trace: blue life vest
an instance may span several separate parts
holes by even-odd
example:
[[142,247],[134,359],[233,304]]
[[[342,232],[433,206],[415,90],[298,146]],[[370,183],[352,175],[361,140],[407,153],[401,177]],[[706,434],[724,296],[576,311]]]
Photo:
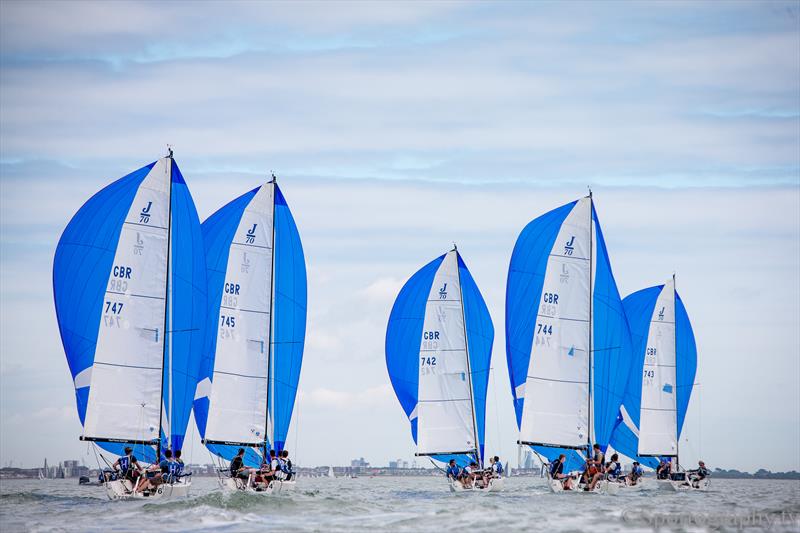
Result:
[[131,466],[131,457],[126,455],[119,458],[119,466],[120,470],[123,474],[127,473]]
[[461,470],[458,465],[452,465],[454,466],[449,466],[446,471],[448,476],[450,476],[454,478],[458,478],[461,472]]
[[554,478],[560,469],[562,469],[560,461],[555,461],[557,462],[552,463],[550,467],[550,476]]
[[641,466],[636,465],[638,466],[634,466],[632,470],[632,473],[637,476],[641,476],[643,473]]
[[619,461],[616,461],[614,469],[608,474],[612,477],[616,478],[620,476],[621,472],[621,467]]
[[498,462],[495,462],[495,470],[498,475],[503,474],[504,470],[501,462],[500,461],[496,461]]
[[286,461],[282,460],[284,459],[279,459],[279,467],[280,471],[288,474],[290,471],[287,465]]

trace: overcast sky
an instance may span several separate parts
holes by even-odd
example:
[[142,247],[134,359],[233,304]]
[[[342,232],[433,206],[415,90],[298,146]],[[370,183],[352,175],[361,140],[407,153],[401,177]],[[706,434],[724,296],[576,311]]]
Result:
[[[796,2],[522,3],[264,3],[5,2],[0,9],[0,464],[31,465],[78,457],[94,465],[80,434],[72,384],[58,333],[52,301],[51,270],[55,245],[68,220],[89,196],[115,179],[164,155],[170,142],[203,219],[226,202],[266,180],[274,169],[303,237],[309,276],[309,321],[299,400],[287,445],[302,465],[343,464],[360,455],[378,466],[398,457],[412,460],[414,449],[408,422],[394,396],[385,369],[383,343],[389,311],[399,288],[415,270],[456,243],[489,305],[496,332],[487,413],[487,452],[516,460],[516,434],[504,349],[504,298],[508,263],[516,237],[528,221],[592,190],[622,296],[666,280],[674,272],[694,327],[699,354],[698,374],[681,445],[685,464],[702,456],[711,467],[784,470],[800,468],[800,9]],[[187,446],[192,462],[210,462],[191,428],[195,443]]]

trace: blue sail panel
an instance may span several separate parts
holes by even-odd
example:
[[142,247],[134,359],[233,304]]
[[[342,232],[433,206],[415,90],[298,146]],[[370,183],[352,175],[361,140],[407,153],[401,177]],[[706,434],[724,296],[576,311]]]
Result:
[[508,271],[505,309],[506,313],[506,352],[509,375],[517,423],[520,428],[525,395],[518,396],[517,391],[519,386],[525,384],[530,361],[537,311],[541,296],[548,258],[562,224],[577,202],[572,202],[547,213],[535,219],[524,228],[517,239],[512,255]]
[[694,334],[686,309],[679,295],[676,290],[675,296],[676,300],[676,370],[677,392],[676,398],[677,416],[677,434],[680,438],[694,383],[697,366],[697,352]]
[[[198,388],[194,401],[194,415],[201,438],[205,438],[209,409],[209,395],[212,385],[218,326],[218,320],[231,244],[245,209],[260,188],[255,188],[225,205],[203,222],[201,229],[206,261],[207,291],[208,296],[204,342],[198,369]],[[239,448],[216,446],[219,455],[230,460]]]
[[283,450],[289,428],[297,392],[303,356],[307,313],[307,278],[303,249],[299,233],[293,217],[282,193],[276,183],[275,188],[275,269],[273,346],[274,360],[274,404],[271,409],[274,422],[274,449]]
[[177,164],[172,160],[171,178],[172,182],[171,202],[172,222],[171,249],[171,297],[170,301],[171,319],[170,351],[172,368],[166,366],[165,371],[171,372],[171,378],[164,380],[164,403],[172,413],[169,422],[170,433],[168,447],[173,450],[180,450],[183,444],[198,380],[202,353],[206,335],[207,303],[206,268],[200,222],[192,197]]
[[423,329],[427,299],[431,289],[434,277],[446,255],[442,255],[420,269],[403,286],[394,304],[388,321],[385,345],[386,364],[388,373],[397,398],[410,421],[413,440],[417,443],[416,417],[411,418],[418,402],[419,364],[418,358]]
[[594,440],[605,450],[610,440],[627,385],[632,358],[630,347],[630,333],[622,302],[611,268],[610,260],[596,212],[592,206],[596,233],[595,238],[596,256],[592,313],[593,319],[592,341],[593,357],[593,374],[592,381],[594,420]]
[[490,314],[483,297],[459,253],[458,258],[458,264],[464,310],[473,393],[473,397],[481,462],[484,457],[485,433],[485,412],[493,342],[494,338],[494,329]]

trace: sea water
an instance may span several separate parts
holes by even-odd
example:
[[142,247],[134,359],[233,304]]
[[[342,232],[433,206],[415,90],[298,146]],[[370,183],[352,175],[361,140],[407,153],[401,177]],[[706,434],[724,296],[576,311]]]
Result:
[[169,502],[109,502],[101,486],[79,486],[76,480],[0,480],[0,531],[228,531],[371,531],[493,532],[530,530],[591,532],[668,530],[697,531],[800,531],[800,481],[742,480],[713,479],[709,492],[673,493],[656,490],[654,479],[645,480],[653,489],[614,495],[579,493],[551,494],[540,477],[507,478],[504,493],[451,493],[443,477],[362,477],[354,479],[299,478],[296,492],[277,495],[243,494],[222,494],[214,478],[195,478],[190,498]]

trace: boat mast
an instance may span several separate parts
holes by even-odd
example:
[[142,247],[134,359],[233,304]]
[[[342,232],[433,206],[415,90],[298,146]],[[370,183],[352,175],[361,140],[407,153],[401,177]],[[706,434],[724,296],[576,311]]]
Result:
[[593,312],[592,306],[593,302],[593,276],[594,264],[593,241],[594,236],[593,225],[593,202],[591,189],[589,187],[589,231],[590,235],[589,244],[589,307],[588,348],[587,352],[588,358],[588,416],[587,439],[588,443],[587,448],[587,459],[591,457],[592,447],[593,404],[593,363],[592,346]]
[[479,466],[482,470],[483,464],[478,439],[476,416],[474,401],[470,361],[468,344],[468,340],[464,307],[463,292],[461,285],[460,269],[458,262],[459,257],[456,244],[454,242],[454,247],[452,251],[456,253],[456,262],[457,276],[459,287],[459,293],[465,342],[466,364],[468,380],[469,394],[473,428],[473,434],[476,457]]
[[[167,157],[168,198],[167,243],[167,256],[166,275],[164,307],[165,311],[164,323],[163,342],[162,368],[159,410],[159,422],[157,446],[156,462],[160,462],[162,441],[161,434],[163,423],[164,405],[163,401],[164,385],[164,369],[167,362],[167,330],[170,307],[169,305],[170,273],[172,210],[171,193],[172,195],[172,180],[171,174],[173,159],[173,151],[171,147],[168,147],[169,153]],[[172,367],[171,348],[170,346],[169,361],[169,388],[170,394],[169,407],[170,411],[169,415],[171,424],[172,418]],[[170,436],[167,436],[169,446]]]
[[267,400],[265,417],[265,428],[264,459],[269,462],[269,451],[270,447],[274,447],[274,431],[271,431],[270,418],[270,410],[271,406],[270,395],[274,393],[271,386],[272,376],[273,355],[272,348],[273,312],[275,264],[275,195],[277,188],[276,176],[272,173],[270,183],[273,189],[272,194],[272,225],[271,258],[270,285],[269,294],[269,323],[268,346],[267,371]]
[[672,296],[673,302],[673,318],[674,340],[675,370],[675,392],[673,396],[675,404],[676,440],[676,452],[675,459],[676,465],[676,470],[680,472],[679,453],[679,445],[680,435],[678,423],[677,402],[678,385],[677,382],[677,364],[678,360],[677,355],[678,350],[677,337],[677,303],[676,276],[673,271],[673,292]]

